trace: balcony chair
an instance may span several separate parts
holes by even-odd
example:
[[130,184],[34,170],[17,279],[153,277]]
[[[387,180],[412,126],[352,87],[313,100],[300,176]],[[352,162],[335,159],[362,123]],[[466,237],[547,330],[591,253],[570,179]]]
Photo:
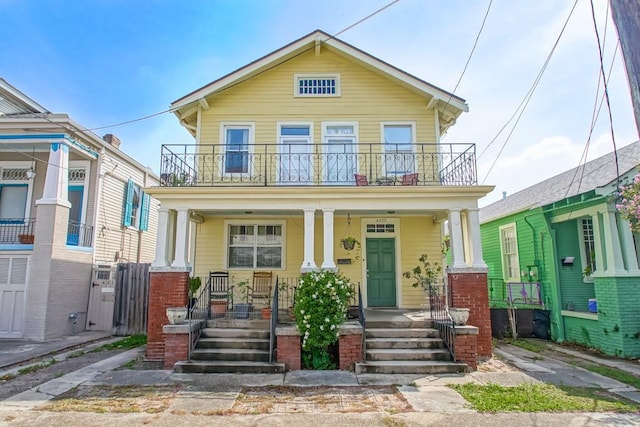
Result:
[[416,186],[418,183],[418,173],[413,173],[409,174],[404,174],[402,177],[402,185],[405,186]]
[[272,272],[254,271],[252,285],[248,288],[247,301],[249,304],[253,304],[254,299],[264,300],[266,305],[271,299],[273,288],[273,276]]
[[354,174],[354,177],[356,182],[356,186],[366,186],[370,185],[368,183],[367,176],[365,175],[358,174]]
[[226,301],[226,306],[227,310],[233,310],[233,287],[230,283],[229,278],[229,273],[226,271],[215,271],[209,273],[209,283],[208,283],[210,295],[210,301]]

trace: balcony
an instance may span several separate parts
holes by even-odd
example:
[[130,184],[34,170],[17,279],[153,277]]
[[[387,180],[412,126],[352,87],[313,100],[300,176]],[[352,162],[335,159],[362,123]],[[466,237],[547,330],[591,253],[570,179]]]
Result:
[[397,185],[430,186],[468,186],[477,184],[475,144],[361,144],[267,144],[195,145],[166,144],[161,147],[161,186],[177,187],[188,186],[381,186]]
[[[35,222],[37,221],[33,218],[15,218],[13,219],[4,219],[0,220],[0,245],[29,244],[34,244]],[[66,244],[70,246],[88,247],[92,247],[93,227],[74,221],[69,221],[67,233],[67,239]]]

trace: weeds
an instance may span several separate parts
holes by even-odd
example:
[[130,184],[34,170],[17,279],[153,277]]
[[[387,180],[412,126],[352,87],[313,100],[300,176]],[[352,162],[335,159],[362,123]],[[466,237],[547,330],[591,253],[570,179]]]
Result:
[[139,347],[146,344],[147,340],[146,335],[133,335],[118,341],[108,344],[103,345],[90,351],[93,353],[104,351],[115,350],[127,350]]
[[51,360],[44,361],[40,363],[28,366],[19,370],[17,374],[22,375],[32,373],[52,365],[56,363],[56,359],[49,359]]

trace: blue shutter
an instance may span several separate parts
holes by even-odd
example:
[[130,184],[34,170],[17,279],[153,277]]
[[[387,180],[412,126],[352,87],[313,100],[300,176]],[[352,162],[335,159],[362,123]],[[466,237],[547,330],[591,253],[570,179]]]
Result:
[[129,180],[127,184],[124,210],[124,214],[123,225],[127,227],[131,226],[132,209],[134,188],[134,184],[133,180]]
[[145,193],[141,190],[142,196],[141,208],[140,215],[140,220],[139,231],[148,231],[148,222],[150,202],[150,196]]

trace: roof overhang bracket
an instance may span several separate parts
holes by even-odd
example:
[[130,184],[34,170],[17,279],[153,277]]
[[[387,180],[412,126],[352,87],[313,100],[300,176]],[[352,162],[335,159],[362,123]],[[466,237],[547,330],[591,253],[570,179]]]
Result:
[[322,42],[319,36],[317,36],[315,40],[315,55],[318,56],[320,55],[321,51],[321,42]]
[[434,96],[433,96],[427,105],[427,109],[432,110],[430,109],[434,109],[437,103],[440,99],[438,97]]
[[206,102],[206,98],[203,97],[198,100],[199,102],[199,104],[204,110],[208,110],[210,107],[207,101]]

